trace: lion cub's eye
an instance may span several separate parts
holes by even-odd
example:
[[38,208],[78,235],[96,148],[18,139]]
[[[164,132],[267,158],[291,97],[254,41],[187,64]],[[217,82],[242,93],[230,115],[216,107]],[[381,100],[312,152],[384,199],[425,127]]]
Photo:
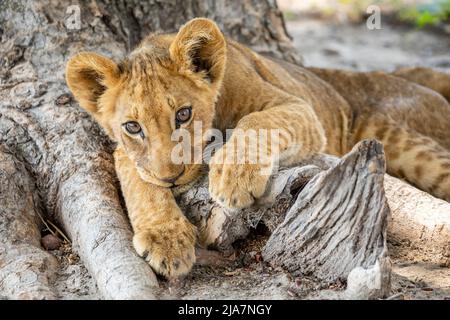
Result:
[[133,135],[140,134],[142,131],[141,127],[138,122],[133,121],[129,121],[124,124],[125,129],[129,134]]
[[184,107],[177,111],[176,116],[176,123],[178,128],[178,125],[186,122],[191,118],[192,112],[192,108],[190,107]]

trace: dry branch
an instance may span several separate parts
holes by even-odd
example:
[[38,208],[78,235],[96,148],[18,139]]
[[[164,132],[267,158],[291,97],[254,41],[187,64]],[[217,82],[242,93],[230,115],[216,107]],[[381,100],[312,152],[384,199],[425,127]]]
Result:
[[390,243],[405,249],[408,260],[429,261],[448,266],[450,254],[450,204],[434,197],[384,173],[384,160],[379,144],[375,142],[363,142],[341,160],[330,155],[318,155],[304,161],[296,167],[281,170],[273,176],[264,197],[253,207],[236,213],[221,207],[209,199],[206,177],[192,188],[178,197],[179,203],[190,219],[199,226],[201,231],[206,234],[203,238],[204,243],[224,250],[231,250],[233,241],[244,238],[259,223],[263,223],[273,232],[264,251],[265,259],[284,267],[295,274],[305,274],[314,277],[320,281],[330,281],[340,278],[347,278],[347,289],[342,293],[327,292],[325,297],[348,298],[373,298],[385,296],[389,290],[390,263],[386,248],[386,232]]
[[392,214],[388,226],[388,237],[395,250],[401,250],[405,260],[420,261],[427,261],[438,265],[450,267],[450,203],[437,198],[410,185],[396,178],[389,176],[385,176],[385,188]]
[[[346,280],[350,273],[350,286],[355,297],[369,298],[386,296],[390,289],[390,270],[387,252],[386,234],[389,209],[384,193],[383,182],[385,167],[384,155],[381,144],[375,141],[363,141],[333,167],[315,176],[299,194],[294,204],[287,213],[285,219],[272,234],[263,251],[264,260],[287,269],[295,275],[307,275],[322,281]],[[364,297],[355,289],[355,282],[353,278],[363,282],[365,287],[377,289],[374,293],[370,292]],[[366,276],[373,273],[369,284]],[[372,273],[362,269],[373,269]]]
[[[346,297],[361,298],[374,298],[387,295],[390,289],[390,263],[387,254],[386,233],[389,210],[384,192],[383,183],[385,163],[381,144],[375,141],[364,141],[358,145],[340,161],[325,157],[316,157],[309,160],[311,164],[283,170],[273,176],[265,195],[255,206],[237,213],[224,208],[211,201],[207,192],[207,181],[203,180],[196,186],[179,196],[178,200],[180,205],[192,221],[198,225],[205,245],[212,245],[223,250],[230,249],[233,242],[246,236],[251,229],[261,222],[267,225],[273,232],[263,250],[263,256],[266,261],[284,268],[296,275],[306,275],[323,282],[331,282],[347,278],[351,274]],[[332,166],[324,172],[321,168]]]
[[383,183],[385,163],[381,143],[365,141],[359,144],[334,167],[315,176],[299,194],[294,204],[288,211],[284,220],[272,234],[263,252],[264,258],[291,271],[295,274],[312,275],[321,280],[332,281],[341,278],[346,278],[351,270],[357,266],[368,267],[374,265],[379,258],[386,254],[386,237],[387,219],[389,211],[384,193]]

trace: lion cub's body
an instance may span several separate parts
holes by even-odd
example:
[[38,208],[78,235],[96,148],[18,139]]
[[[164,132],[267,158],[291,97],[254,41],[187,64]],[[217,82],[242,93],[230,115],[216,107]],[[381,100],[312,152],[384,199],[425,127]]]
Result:
[[[293,163],[316,152],[325,152],[340,156],[349,151],[354,144],[365,138],[376,138],[384,143],[389,173],[402,177],[419,187],[439,197],[450,200],[450,106],[443,96],[449,93],[450,76],[427,69],[403,69],[392,75],[380,72],[362,73],[301,67],[264,57],[233,41],[225,39],[214,23],[205,19],[194,19],[182,28],[177,35],[151,35],[124,61],[118,65],[106,58],[92,54],[81,54],[70,61],[67,70],[67,81],[72,91],[82,106],[92,114],[118,144],[115,155],[116,167],[135,234],[134,243],[137,252],[144,257],[156,271],[167,276],[176,276],[188,272],[195,260],[194,247],[196,239],[196,230],[186,219],[176,204],[170,186],[189,183],[200,174],[199,166],[188,164],[176,165],[170,162],[169,155],[174,145],[170,140],[170,133],[178,126],[174,122],[175,112],[184,106],[192,109],[192,119],[201,121],[207,129],[213,127],[221,129],[283,129],[278,152],[283,165]],[[216,161],[231,151],[230,141],[212,157],[209,175],[211,196],[225,206],[240,208],[248,206],[264,193],[268,178],[259,174],[259,170],[265,166],[271,169],[273,164],[226,164]],[[123,127],[129,119],[143,127],[139,138],[123,132]],[[193,124],[189,121],[179,126],[191,131]]]
[[[280,95],[292,95],[304,100],[312,106],[323,128],[327,141],[324,152],[340,156],[349,151],[357,142],[367,138],[376,138],[384,143],[387,160],[387,169],[390,174],[403,178],[422,189],[450,201],[450,106],[443,96],[449,92],[450,84],[450,76],[430,69],[420,68],[403,69],[393,74],[382,72],[359,72],[300,67],[283,61],[275,61],[256,54],[239,44],[228,41],[228,53],[234,57],[228,60],[236,63],[225,74],[223,88],[217,104],[217,125],[221,128],[234,127],[240,119],[248,113],[258,111],[264,106],[271,103]],[[417,79],[419,74],[427,74],[428,79]],[[433,91],[423,85],[442,92]],[[422,85],[407,81],[410,79]]]

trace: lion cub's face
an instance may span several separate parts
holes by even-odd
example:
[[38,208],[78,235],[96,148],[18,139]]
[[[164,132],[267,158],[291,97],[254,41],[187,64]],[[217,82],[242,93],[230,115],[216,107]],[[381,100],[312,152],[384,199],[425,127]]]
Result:
[[[225,66],[226,46],[223,35],[212,21],[205,19],[194,19],[180,29],[176,36],[164,35],[148,37],[127,59],[118,64],[107,58],[93,53],[82,53],[69,60],[66,75],[68,85],[81,106],[91,113],[107,132],[125,151],[134,162],[139,173],[145,181],[167,187],[188,183],[198,175],[201,165],[194,162],[195,149],[202,151],[205,143],[203,139],[194,139],[194,123],[200,121],[203,131],[211,128],[215,111],[214,107],[223,76]],[[189,160],[185,157],[181,164],[175,147],[180,142],[173,139],[173,134],[178,129],[187,130],[190,134],[190,142],[191,156]]]
[[[196,176],[201,165],[194,164],[194,147],[203,149],[202,140],[194,140],[194,122],[201,122],[203,129],[209,129],[212,125],[215,110],[214,106],[217,92],[207,85],[198,85],[192,79],[180,75],[159,65],[153,65],[153,75],[149,70],[151,66],[146,57],[138,57],[136,61],[130,62],[130,67],[120,86],[111,95],[117,97],[109,97],[107,93],[104,98],[104,104],[115,103],[115,111],[108,120],[108,124],[111,129],[111,135],[124,149],[128,155],[135,163],[139,173],[144,180],[164,186],[178,185],[186,183]],[[177,151],[176,146],[179,142],[176,136],[172,136],[176,129],[183,129],[189,131],[191,158],[183,163],[176,162]],[[145,68],[146,72],[140,69]]]

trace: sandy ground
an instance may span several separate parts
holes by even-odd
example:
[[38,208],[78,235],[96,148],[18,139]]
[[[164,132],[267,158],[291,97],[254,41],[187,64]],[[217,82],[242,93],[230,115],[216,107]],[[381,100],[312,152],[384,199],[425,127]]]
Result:
[[403,26],[396,26],[382,22],[380,30],[369,30],[365,24],[340,24],[326,23],[322,20],[304,19],[288,22],[288,30],[293,38],[294,43],[299,52],[304,56],[304,65],[327,68],[337,68],[363,71],[380,70],[391,71],[400,66],[413,65],[423,65],[444,68],[450,68],[450,35],[443,32],[430,32]]
[[[310,66],[359,70],[392,70],[397,67],[407,65],[426,65],[450,69],[450,38],[448,34],[415,30],[410,28],[390,25],[382,22],[382,30],[368,30],[364,24],[358,25],[345,24],[341,25],[328,24],[323,21],[305,18],[300,21],[289,21],[287,26],[296,46],[303,56],[305,65]],[[314,298],[315,285],[306,278],[294,278],[280,270],[275,270],[260,260],[258,253],[265,238],[260,236],[241,244],[237,252],[237,259],[230,266],[220,267],[196,266],[191,274],[180,284],[161,283],[162,291],[167,297],[187,299],[289,299]],[[394,263],[393,274],[392,299],[450,299],[450,269],[424,262],[420,262],[421,258],[408,256],[399,248],[391,244],[391,256]],[[61,299],[96,299],[100,296],[89,274],[77,257],[66,246],[54,252],[60,261],[62,268],[54,282]],[[327,289],[338,290],[343,286],[339,283],[330,285]]]

